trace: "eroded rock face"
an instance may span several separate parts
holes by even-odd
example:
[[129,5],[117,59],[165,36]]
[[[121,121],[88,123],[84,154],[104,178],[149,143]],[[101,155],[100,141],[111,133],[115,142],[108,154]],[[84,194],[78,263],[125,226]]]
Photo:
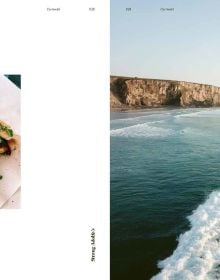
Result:
[[159,80],[135,78],[120,77],[112,76],[110,80],[111,101],[111,107],[113,108],[122,106],[135,107],[160,107],[165,105],[169,105],[187,107],[197,107],[220,106],[220,87],[208,85],[193,83],[179,81]]

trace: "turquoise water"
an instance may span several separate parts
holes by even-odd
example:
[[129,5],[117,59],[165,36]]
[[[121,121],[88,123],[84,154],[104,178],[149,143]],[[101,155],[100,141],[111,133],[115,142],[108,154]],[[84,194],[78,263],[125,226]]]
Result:
[[188,279],[220,279],[220,194],[218,190],[220,183],[220,108],[195,108],[193,109],[156,109],[111,113],[111,280],[124,279],[142,280],[153,279],[175,280]]

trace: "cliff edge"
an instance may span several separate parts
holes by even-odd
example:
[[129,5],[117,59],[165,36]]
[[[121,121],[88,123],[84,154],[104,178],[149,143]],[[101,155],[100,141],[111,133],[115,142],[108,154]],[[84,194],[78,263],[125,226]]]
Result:
[[203,107],[220,106],[220,87],[210,85],[195,83],[180,81],[148,79],[127,77],[111,76],[110,79],[110,105],[112,109],[151,107],[173,106],[188,107]]

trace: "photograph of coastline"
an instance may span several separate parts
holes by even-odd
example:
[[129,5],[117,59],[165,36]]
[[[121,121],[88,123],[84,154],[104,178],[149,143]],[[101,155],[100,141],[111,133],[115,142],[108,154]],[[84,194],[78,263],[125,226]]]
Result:
[[20,187],[20,118],[20,97],[21,75],[0,75],[0,209],[16,209],[20,208],[20,198],[21,194]]
[[197,280],[220,279],[220,127],[220,40],[219,35],[220,19],[219,14],[220,2],[216,0],[174,1],[135,1],[111,0],[110,33],[111,52],[110,101],[111,116],[110,127],[110,280]]

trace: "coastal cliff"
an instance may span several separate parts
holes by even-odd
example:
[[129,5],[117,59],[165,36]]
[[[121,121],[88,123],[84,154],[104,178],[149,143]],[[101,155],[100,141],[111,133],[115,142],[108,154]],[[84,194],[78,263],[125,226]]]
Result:
[[220,106],[220,87],[210,85],[195,83],[181,81],[146,79],[134,77],[135,78],[128,77],[110,76],[110,105],[112,109],[117,108],[123,109],[124,108],[158,107],[167,106],[194,107],[203,107]]

